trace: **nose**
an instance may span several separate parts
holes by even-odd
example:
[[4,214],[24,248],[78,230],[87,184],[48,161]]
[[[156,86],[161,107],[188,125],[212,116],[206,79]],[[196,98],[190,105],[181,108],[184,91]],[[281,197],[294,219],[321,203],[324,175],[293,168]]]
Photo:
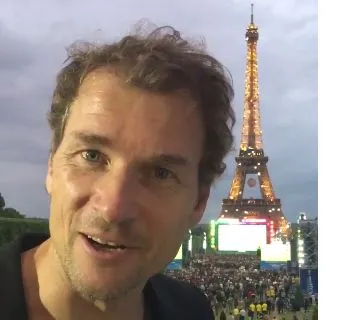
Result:
[[136,190],[138,185],[135,175],[129,167],[121,161],[117,162],[107,171],[96,182],[93,192],[92,199],[92,203],[96,212],[102,213],[102,216],[107,222],[116,224],[135,220],[138,217],[137,200],[138,191]]

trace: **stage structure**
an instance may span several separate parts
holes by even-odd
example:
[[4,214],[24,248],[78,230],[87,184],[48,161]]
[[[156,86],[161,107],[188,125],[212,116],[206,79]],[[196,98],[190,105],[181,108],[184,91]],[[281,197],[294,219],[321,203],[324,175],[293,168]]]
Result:
[[286,237],[288,226],[287,222],[282,211],[280,199],[276,197],[268,171],[267,165],[268,159],[264,152],[262,140],[262,133],[260,119],[259,94],[257,53],[257,43],[259,38],[258,27],[254,24],[253,5],[251,5],[251,21],[246,31],[247,53],[246,63],[245,82],[244,112],[239,153],[235,159],[236,163],[236,168],[229,193],[227,198],[223,200],[222,210],[220,214],[220,218],[227,218],[242,219],[246,217],[250,219],[265,219],[269,225],[269,238]]
[[299,267],[303,268],[316,269],[318,268],[318,219],[308,219],[304,213],[301,213],[298,222],[298,251],[297,249]]

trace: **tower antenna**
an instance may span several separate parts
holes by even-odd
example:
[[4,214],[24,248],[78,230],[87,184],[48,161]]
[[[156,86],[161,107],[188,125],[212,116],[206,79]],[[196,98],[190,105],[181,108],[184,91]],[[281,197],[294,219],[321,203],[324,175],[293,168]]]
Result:
[[253,10],[254,4],[251,4],[251,24],[254,24],[254,19]]

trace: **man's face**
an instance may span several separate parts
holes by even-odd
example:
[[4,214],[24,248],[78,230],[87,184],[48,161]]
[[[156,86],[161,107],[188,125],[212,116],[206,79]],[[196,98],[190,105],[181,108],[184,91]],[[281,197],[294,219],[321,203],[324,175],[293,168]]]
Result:
[[[123,86],[113,74],[104,69],[98,69],[87,76],[80,88],[78,96],[72,105],[70,114],[61,144],[49,162],[46,184],[51,198],[50,230],[52,243],[73,288],[83,296],[95,300],[106,300],[113,299],[135,288],[142,287],[149,277],[162,270],[175,256],[187,230],[199,221],[205,208],[209,193],[209,188],[200,189],[198,185],[198,168],[202,153],[204,134],[203,125],[195,103],[184,94],[157,95]],[[109,246],[103,246],[100,242],[111,242]]]

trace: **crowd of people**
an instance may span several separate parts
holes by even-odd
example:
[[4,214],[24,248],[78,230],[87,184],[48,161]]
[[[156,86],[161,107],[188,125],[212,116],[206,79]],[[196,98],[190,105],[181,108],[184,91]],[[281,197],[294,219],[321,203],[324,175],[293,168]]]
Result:
[[[166,270],[167,274],[177,279],[194,285],[200,288],[208,298],[211,304],[217,319],[232,319],[236,320],[255,319],[283,319],[283,315],[293,309],[290,301],[291,289],[299,280],[296,275],[289,274],[285,271],[269,271],[259,270],[259,257],[253,255],[237,254],[235,255],[197,255],[189,259],[187,267],[179,270]],[[306,310],[311,303],[306,297],[304,306]]]

